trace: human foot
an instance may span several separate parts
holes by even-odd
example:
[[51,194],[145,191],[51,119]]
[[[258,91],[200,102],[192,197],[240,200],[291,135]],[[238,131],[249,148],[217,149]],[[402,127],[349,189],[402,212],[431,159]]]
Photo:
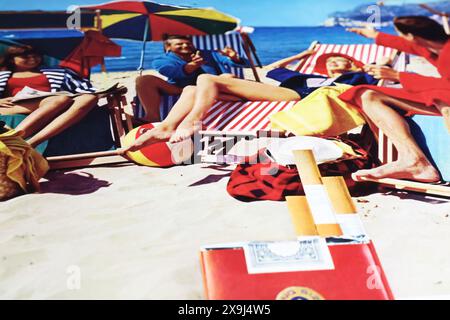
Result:
[[439,172],[433,167],[429,161],[425,159],[425,160],[416,161],[412,163],[408,163],[404,161],[397,161],[369,170],[361,170],[353,174],[352,177],[355,181],[363,181],[369,179],[382,179],[386,178],[410,180],[429,183],[432,182],[436,182],[440,180]]
[[196,133],[202,129],[202,125],[200,121],[196,120],[193,120],[185,119],[177,128],[170,138],[170,143],[177,143],[188,139]]
[[168,127],[163,125],[157,127],[150,130],[146,130],[139,138],[135,140],[133,144],[119,150],[119,154],[124,154],[127,152],[134,152],[139,150],[147,146],[160,142],[168,141],[173,133],[173,128]]

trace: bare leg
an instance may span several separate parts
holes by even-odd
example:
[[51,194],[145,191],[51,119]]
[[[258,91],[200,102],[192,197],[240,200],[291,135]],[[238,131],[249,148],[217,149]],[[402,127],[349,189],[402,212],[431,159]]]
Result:
[[171,137],[170,142],[178,142],[188,138],[201,128],[199,124],[203,117],[205,112],[211,107],[221,94],[231,95],[245,100],[252,101],[264,100],[269,101],[286,101],[299,100],[302,98],[294,90],[261,83],[228,77],[208,75],[200,75],[197,81],[197,89],[194,106],[192,110],[178,127],[174,135]]
[[144,108],[146,115],[144,119],[150,123],[160,121],[160,112],[159,108],[162,94],[175,95],[181,94],[182,89],[178,87],[168,83],[162,79],[158,77],[150,75],[140,76],[136,78],[136,91],[139,98]]
[[431,164],[413,138],[406,120],[390,106],[394,106],[406,111],[419,110],[423,112],[435,113],[436,111],[430,112],[430,108],[423,105],[390,97],[380,93],[370,90],[361,93],[361,106],[364,113],[373,124],[384,132],[392,141],[399,153],[399,160],[370,170],[362,170],[355,173],[352,177],[358,181],[363,180],[363,178],[373,178],[377,179],[388,178],[413,180],[423,182],[433,182],[438,181],[440,177],[438,172]]
[[50,121],[63,112],[70,106],[71,100],[69,97],[61,96],[54,96],[30,103],[25,103],[20,107],[33,110],[28,117],[25,118],[15,129],[23,132],[23,137],[27,138],[31,136],[48,124]]
[[152,144],[163,141],[168,141],[175,129],[192,109],[194,103],[196,91],[196,87],[192,86],[186,86],[183,90],[179,99],[170,112],[166,119],[157,127],[144,133],[131,145],[121,150],[121,154],[129,151],[133,152]]
[[73,98],[73,102],[68,109],[57,117],[35,135],[28,140],[29,144],[34,147],[38,145],[44,141],[56,135],[78,122],[91,110],[97,105],[98,99],[95,95],[85,94],[84,95]]
[[52,96],[45,98],[39,98],[22,101],[17,102],[14,106],[10,107],[0,107],[0,115],[7,115],[26,114],[30,114],[35,111],[39,108],[43,107],[47,107],[47,103],[48,104],[58,105],[58,101],[64,104],[65,100],[70,99],[66,97],[56,96]]

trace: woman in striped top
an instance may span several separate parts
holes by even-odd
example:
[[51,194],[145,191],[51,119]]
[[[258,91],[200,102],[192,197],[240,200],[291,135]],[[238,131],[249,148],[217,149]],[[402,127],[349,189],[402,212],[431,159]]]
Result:
[[[42,68],[43,56],[30,46],[9,47],[4,59],[6,71],[0,71],[0,115],[29,114],[15,129],[23,132],[23,137],[27,139],[29,144],[34,147],[46,140],[58,134],[79,121],[93,108],[97,105],[98,100],[96,96],[92,94],[95,90],[89,81],[81,78],[75,73],[69,69],[57,68]],[[54,96],[14,102],[12,98],[26,86],[42,91],[54,92],[63,91],[68,91],[72,93],[87,93],[73,98],[65,96]]]

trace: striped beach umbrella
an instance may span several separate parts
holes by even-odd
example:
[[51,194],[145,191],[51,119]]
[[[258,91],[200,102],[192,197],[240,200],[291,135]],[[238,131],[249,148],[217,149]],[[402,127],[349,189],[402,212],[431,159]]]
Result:
[[166,5],[156,3],[147,1],[118,1],[98,5],[86,6],[81,6],[82,11],[100,10],[101,24],[103,34],[111,38],[115,38],[137,40],[142,40],[144,44],[141,59],[141,64],[140,69],[142,69],[146,41],[158,41],[163,40],[164,35],[170,34],[183,35],[195,35],[222,34],[228,31],[234,30],[239,24],[239,20],[235,18],[210,8],[196,8]]

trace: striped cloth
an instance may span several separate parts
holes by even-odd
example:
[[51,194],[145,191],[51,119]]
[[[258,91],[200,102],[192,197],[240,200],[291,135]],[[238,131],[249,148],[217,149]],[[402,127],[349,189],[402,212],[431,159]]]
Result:
[[278,112],[291,109],[298,101],[277,101],[273,102],[267,101],[243,102],[229,102],[219,101],[212,107],[204,117],[203,124],[207,131],[221,131],[234,132],[266,130],[270,129],[270,116]]
[[[233,48],[239,55],[241,57],[247,58],[244,51],[240,34],[236,31],[232,31],[225,34],[213,35],[197,36],[193,36],[192,39],[194,45],[197,49],[204,50],[221,50],[227,46]],[[243,68],[233,67],[231,71],[236,76],[244,80],[244,72]]]
[[[297,101],[285,102],[287,101],[275,102],[266,101],[246,102],[230,102],[218,101],[208,112],[203,119],[205,130],[210,131],[225,131],[229,132],[250,131],[266,130],[270,129],[270,116],[282,110],[288,110],[294,106]],[[338,52],[353,56],[361,62],[369,64],[387,56],[392,56],[393,49],[374,44],[362,45],[357,44],[351,45],[317,44],[316,47],[317,53],[311,56],[307,59],[300,72],[305,73],[312,73],[317,59],[321,54],[333,52]],[[394,63],[398,70],[406,70],[406,56],[402,54]],[[220,47],[221,42],[218,39],[214,40],[195,40],[201,41],[212,48]],[[165,106],[161,108],[161,114],[165,116],[170,109]]]
[[[39,71],[46,76],[49,82],[51,88],[51,92],[66,91],[73,93],[91,92],[95,92],[96,90],[93,86],[89,80],[80,78],[76,73],[68,69],[60,68],[43,68]],[[4,95],[7,87],[7,83],[12,74],[12,71],[0,71],[0,98]]]
[[[390,48],[374,44],[351,44],[347,45],[325,44],[317,44],[315,47],[316,53],[308,58],[300,70],[301,73],[312,74],[318,57],[323,54],[335,52],[345,54],[352,57],[366,64],[376,63],[379,59],[386,57],[390,57],[393,53],[395,49]],[[401,54],[393,63],[398,71],[406,71],[406,54]]]

